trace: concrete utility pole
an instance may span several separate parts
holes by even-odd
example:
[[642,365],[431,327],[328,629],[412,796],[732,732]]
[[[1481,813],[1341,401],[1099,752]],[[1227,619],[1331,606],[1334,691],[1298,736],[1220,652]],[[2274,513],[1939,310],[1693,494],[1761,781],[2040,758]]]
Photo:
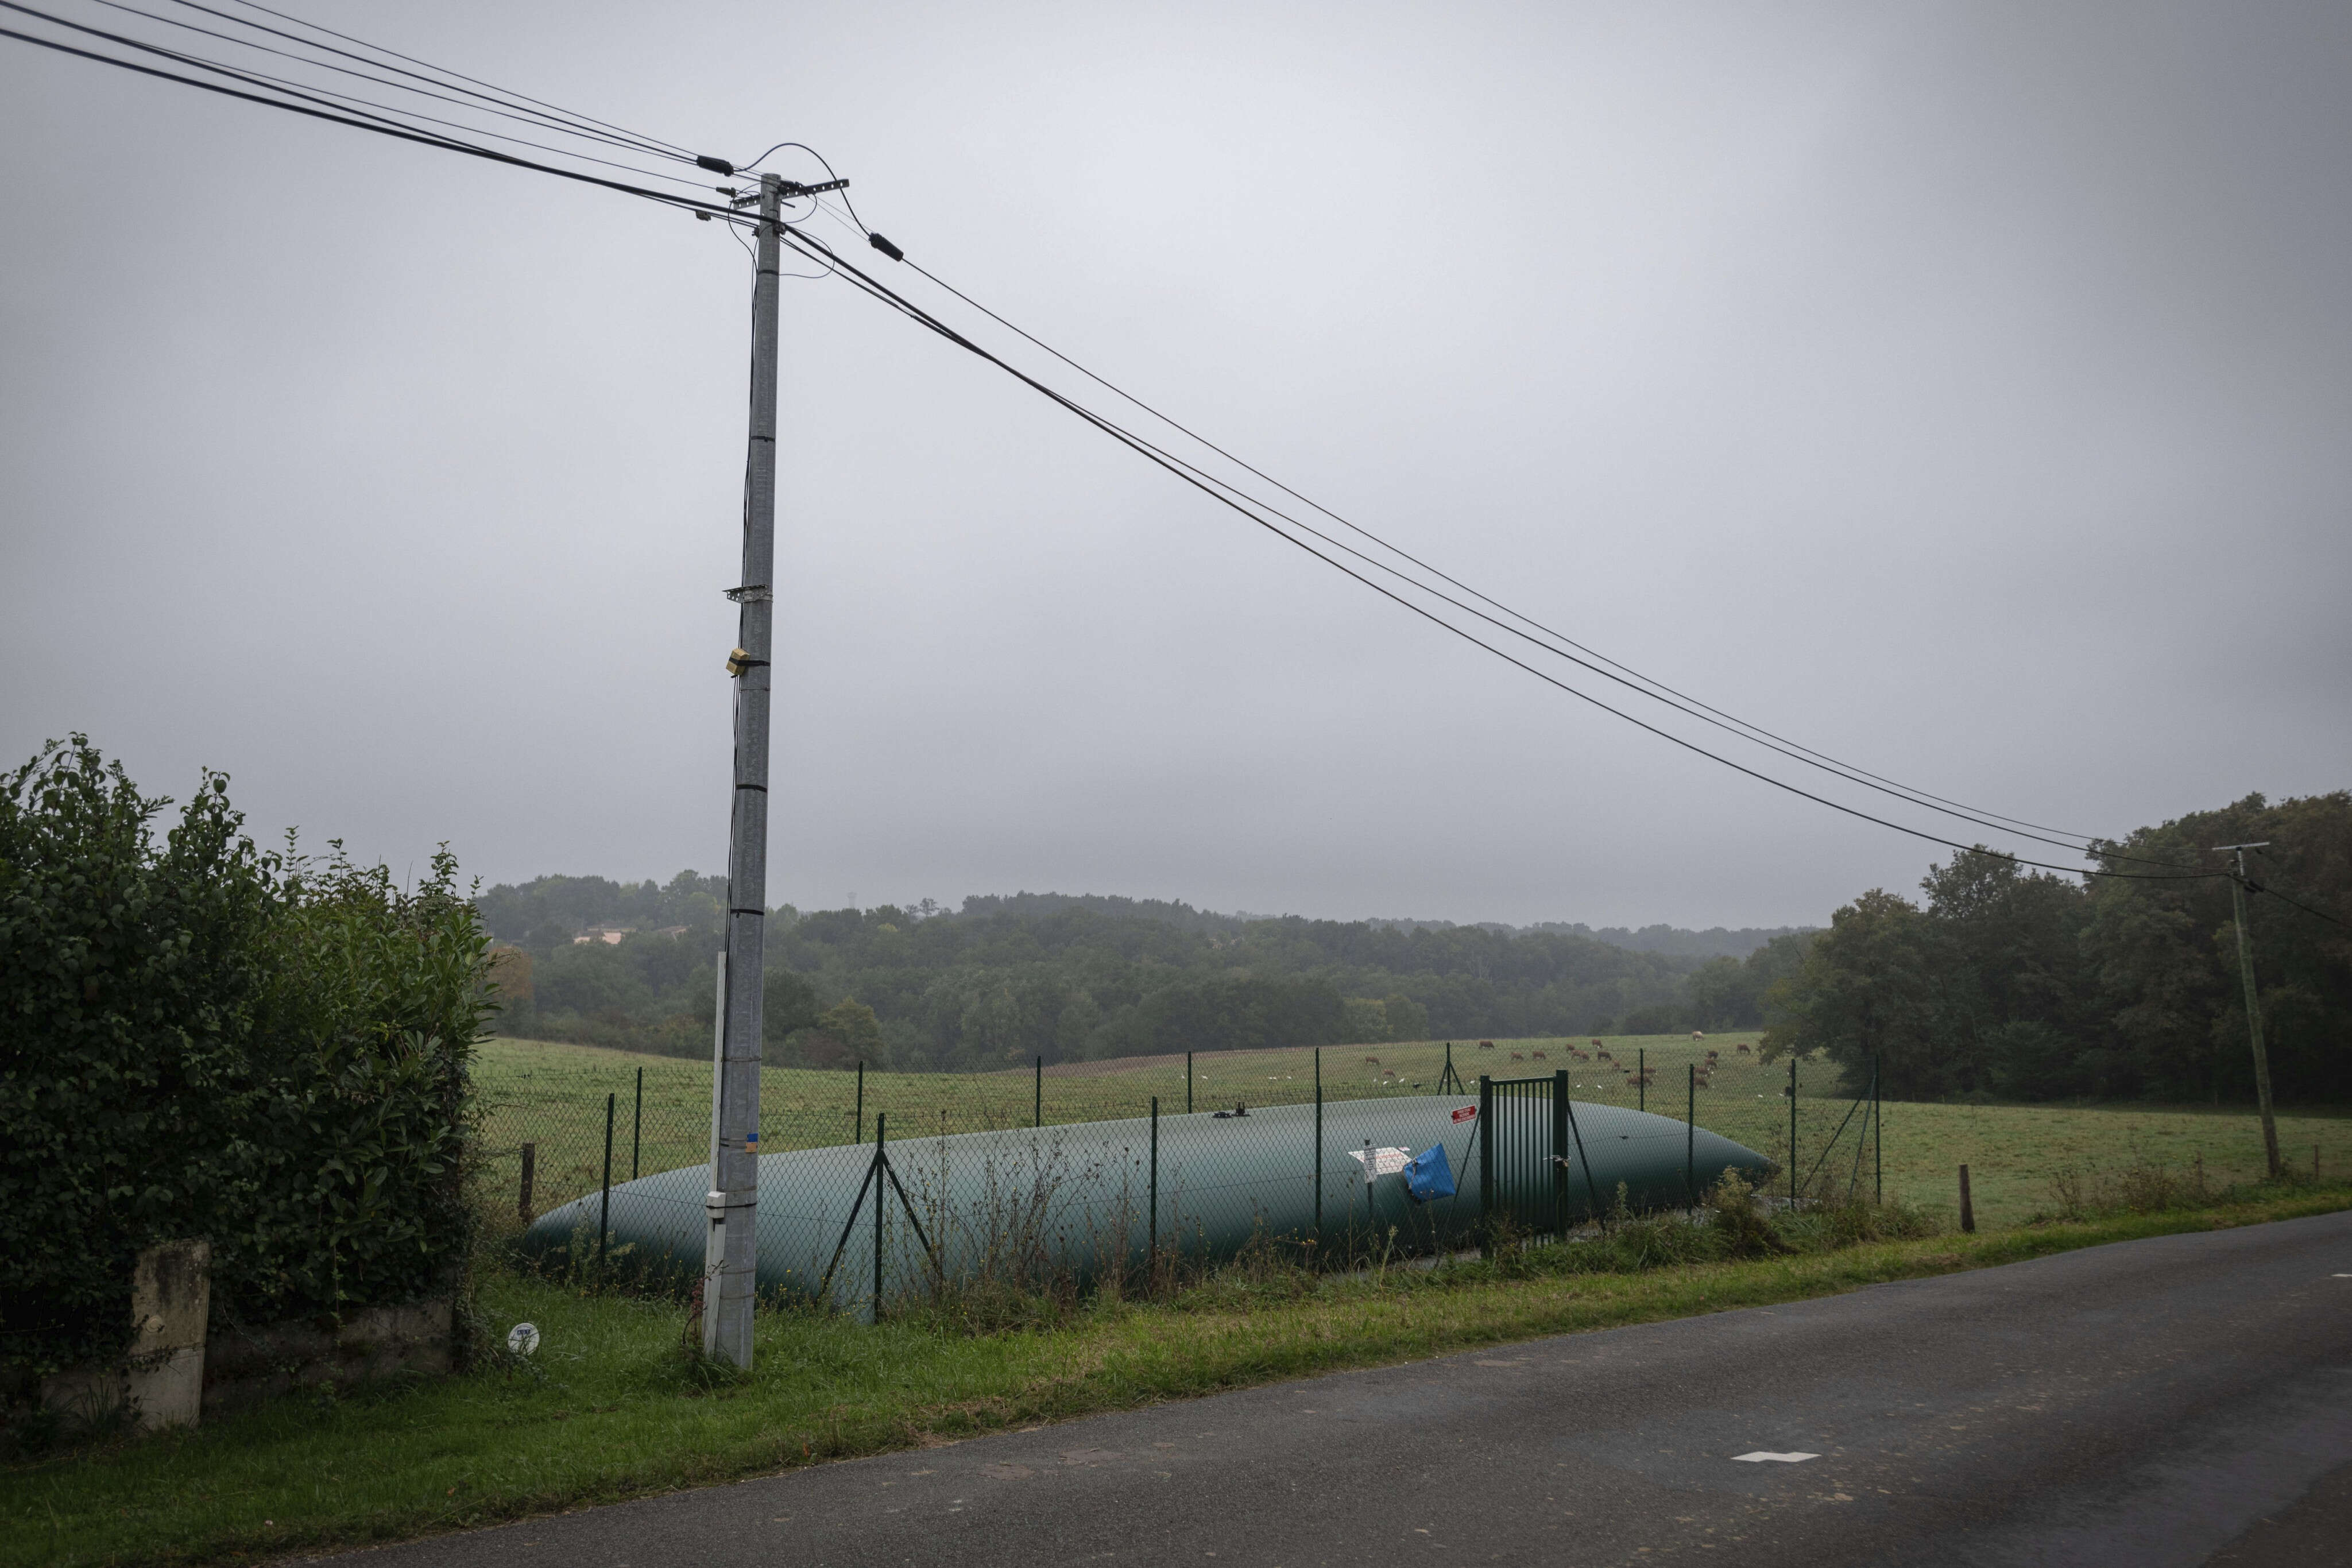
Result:
[[752,1320],[757,1263],[758,1140],[767,844],[779,290],[779,222],[783,182],[775,174],[760,175],[749,443],[740,584],[727,595],[740,605],[739,643],[727,664],[734,682],[734,779],[730,847],[721,1058],[713,1080],[717,1130],[704,1279],[703,1340],[706,1353],[748,1369],[752,1360]]
[[2254,1064],[2258,1103],[2269,1176],[2276,1180],[2283,1169],[2274,1120],[2267,1052],[2261,1024],[2245,895],[2247,886],[2244,851],[2267,847],[2267,842],[2216,847],[2216,852],[2235,852],[2237,874],[2231,879],[2237,942]]

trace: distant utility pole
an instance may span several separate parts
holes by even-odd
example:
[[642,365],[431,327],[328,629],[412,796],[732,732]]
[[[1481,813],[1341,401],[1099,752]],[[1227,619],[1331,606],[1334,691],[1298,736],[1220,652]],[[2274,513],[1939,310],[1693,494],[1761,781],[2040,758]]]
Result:
[[2275,1126],[2268,1061],[2259,1011],[2245,894],[2248,883],[2243,852],[2268,846],[2266,842],[2216,847],[2216,852],[2235,853],[2237,873],[2231,880],[2238,950],[2253,1057],[2259,1109],[2269,1176],[2274,1180],[2282,1174],[2282,1162]]
[[704,1276],[703,1338],[706,1354],[750,1368],[757,1262],[758,1131],[762,1028],[764,890],[767,848],[778,345],[780,213],[784,183],[775,174],[760,175],[750,420],[740,579],[727,596],[740,605],[739,640],[726,666],[735,680],[733,794],[730,828],[721,1059],[713,1078],[717,1134]]

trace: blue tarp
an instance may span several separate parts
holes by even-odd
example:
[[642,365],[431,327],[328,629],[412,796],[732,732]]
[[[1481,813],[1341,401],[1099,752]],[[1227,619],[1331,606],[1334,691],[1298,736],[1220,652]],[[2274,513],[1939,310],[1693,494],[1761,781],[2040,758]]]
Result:
[[1433,1199],[1454,1197],[1456,1189],[1444,1146],[1440,1143],[1406,1164],[1403,1171],[1410,1194],[1417,1201],[1425,1202]]

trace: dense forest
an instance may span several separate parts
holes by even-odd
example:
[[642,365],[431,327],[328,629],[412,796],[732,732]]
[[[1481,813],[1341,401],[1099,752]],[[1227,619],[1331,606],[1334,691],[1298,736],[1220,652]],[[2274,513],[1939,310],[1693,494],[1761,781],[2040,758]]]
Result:
[[2269,841],[2249,860],[2247,920],[2263,1027],[2277,1098],[2309,1103],[2352,1100],[2352,794],[2342,792],[2270,804],[2260,795],[2099,845],[2099,876],[2084,881],[2032,871],[1982,850],[1958,854],[1925,877],[1922,903],[1874,889],[1842,909],[1767,996],[1767,1051],[1825,1049],[1858,1087],[1876,1058],[1886,1092],[1906,1098],[2124,1099],[2243,1103],[2252,1098],[2253,1071],[2231,883],[2214,845]]
[[[765,1002],[770,1059],[823,1066],[861,1059],[907,1069],[950,1070],[1196,1050],[1453,1037],[1655,1030],[1760,1024],[1764,988],[1801,956],[1802,935],[1785,931],[1685,933],[1657,926],[1626,936],[1685,952],[1640,951],[1568,928],[1525,928],[1412,921],[1339,922],[1213,914],[1176,902],[1024,893],[968,898],[956,912],[931,905],[771,914]],[[485,922],[503,946],[504,1031],[696,1055],[709,1051],[723,880],[684,872],[666,884],[561,876],[493,888],[478,899]],[[1726,947],[1756,954],[1747,962],[1721,955]]]

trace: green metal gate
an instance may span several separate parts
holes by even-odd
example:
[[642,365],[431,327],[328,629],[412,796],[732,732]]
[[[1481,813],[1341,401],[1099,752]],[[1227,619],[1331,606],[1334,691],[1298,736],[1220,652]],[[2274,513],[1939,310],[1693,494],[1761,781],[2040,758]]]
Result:
[[1571,1226],[1600,1216],[1602,1210],[1570,1092],[1570,1073],[1563,1070],[1543,1077],[1501,1080],[1479,1077],[1479,1176],[1482,1219],[1488,1224],[1504,1218],[1522,1232],[1566,1233]]

